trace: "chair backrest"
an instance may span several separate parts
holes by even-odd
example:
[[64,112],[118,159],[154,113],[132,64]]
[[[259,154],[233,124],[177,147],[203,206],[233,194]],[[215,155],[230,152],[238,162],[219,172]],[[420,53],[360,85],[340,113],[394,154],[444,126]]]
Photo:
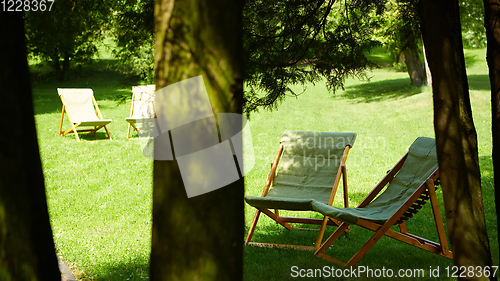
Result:
[[138,118],[153,118],[155,113],[155,109],[154,105],[155,99],[155,85],[147,85],[143,86],[132,86],[133,98],[133,109],[131,117]]
[[370,219],[376,221],[384,221],[390,218],[409,198],[438,168],[438,165],[435,142],[433,138],[420,137],[409,147],[408,155],[400,170],[386,189],[382,194],[376,198],[363,209],[372,216]]
[[352,147],[356,138],[356,133],[313,132],[311,131],[284,131],[282,138],[283,150],[274,182],[267,196],[272,197],[281,197],[301,199],[312,199],[327,204],[331,194],[336,175],[337,175],[344,151],[346,146]]
[[69,113],[73,122],[75,123],[79,123],[83,121],[95,121],[100,120],[96,114],[93,102],[93,93],[92,89],[63,89],[59,88],[57,89],[59,96],[61,96],[66,109]]

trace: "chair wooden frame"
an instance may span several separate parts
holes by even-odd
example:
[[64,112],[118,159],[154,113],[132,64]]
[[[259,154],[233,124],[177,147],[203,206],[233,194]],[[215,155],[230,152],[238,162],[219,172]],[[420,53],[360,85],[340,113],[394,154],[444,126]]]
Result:
[[[448,258],[453,259],[453,253],[449,250],[446,235],[436,194],[436,187],[439,183],[439,167],[421,185],[389,219],[383,224],[379,224],[359,217],[357,225],[375,232],[371,238],[366,242],[350,260],[346,263],[325,254],[324,253],[340,236],[351,224],[343,222],[329,238],[316,250],[315,255],[343,266],[354,266],[376,243],[384,235],[428,251]],[[407,232],[405,221],[412,217],[420,210],[425,203],[430,200],[436,228],[437,228],[439,243],[428,240]],[[401,168],[408,155],[407,153],[387,174],[361,203],[357,208],[362,208],[368,205],[382,190],[385,186],[391,182]],[[399,232],[389,229],[394,225],[399,225]]]
[[[78,142],[82,142],[81,141],[78,135],[79,132],[90,132],[95,134],[99,129],[104,128],[107,134],[109,140],[113,140],[112,139],[106,125],[98,126],[93,126],[93,129],[89,129],[77,130],[80,124],[73,121],[71,114],[66,108],[64,97],[63,95],[59,95],[63,105],[61,114],[59,130],[59,135],[64,136],[69,133],[74,133],[76,138]],[[65,111],[67,115],[70,122],[71,126],[70,128],[63,132],[62,126],[63,126],[64,115]],[[103,120],[103,118],[96,101],[92,94],[92,102],[94,106],[96,114],[99,118],[99,119]]]
[[[257,208],[255,215],[245,241],[245,245],[250,245],[264,247],[274,247],[289,248],[313,251],[318,249],[321,244],[327,225],[339,226],[342,223],[337,220],[326,216],[322,219],[290,217],[284,217],[279,215],[278,208],[273,212],[268,209],[263,209]],[[250,242],[251,240],[261,213],[265,214],[286,228],[290,230],[294,227],[289,224],[291,223],[295,223],[317,225],[321,225],[315,246],[292,245],[265,243]],[[332,206],[341,178],[343,178],[344,207],[348,207],[348,194],[346,170],[346,159],[350,150],[350,146],[348,144],[344,150],[339,167],[328,202],[328,205]],[[265,197],[274,181],[275,174],[283,151],[283,144],[280,144],[277,154],[274,160],[271,164],[271,171],[267,178],[263,193],[262,193],[261,197]],[[302,228],[297,228],[301,230],[310,230]]]
[[[129,118],[133,117],[134,113],[135,102],[137,99],[136,100],[137,94],[136,89],[143,89],[141,92],[141,97],[143,93],[146,93],[153,89],[153,93],[156,85],[147,85],[145,86],[134,86],[132,89],[132,96],[130,113]],[[127,135],[127,140],[128,138],[129,140],[131,131],[138,131],[138,129],[136,125],[136,122],[128,121],[127,120],[128,124]],[[153,96],[152,94],[149,96]]]

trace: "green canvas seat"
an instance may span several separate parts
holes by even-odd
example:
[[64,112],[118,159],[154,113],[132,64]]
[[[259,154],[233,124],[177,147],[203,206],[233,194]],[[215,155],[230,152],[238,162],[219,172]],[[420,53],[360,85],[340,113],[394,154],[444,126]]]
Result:
[[[335,218],[343,223],[325,242],[316,252],[315,254],[344,266],[352,266],[357,263],[368,250],[384,235],[388,236],[407,243],[449,258],[453,257],[448,247],[441,216],[435,191],[439,175],[438,163],[436,153],[435,140],[431,138],[420,137],[412,144],[407,153],[364,200],[357,208],[336,208],[318,201],[312,201],[311,205],[314,210],[323,214],[328,217]],[[324,253],[342,233],[342,230],[352,224],[361,226],[376,232],[372,237],[346,264],[324,254]],[[437,229],[440,243],[430,241],[407,232],[405,222],[416,214],[428,200],[430,200]],[[393,231],[389,228],[394,225],[399,225],[400,232]],[[386,185],[385,191],[378,195]]]
[[[310,249],[314,249],[314,247],[257,243],[250,242],[261,211],[288,229],[292,228],[289,223],[321,224],[320,232],[316,245],[320,245],[325,228],[327,224],[334,224],[335,220],[319,219],[311,219],[279,216],[278,210],[305,211],[313,211],[312,202],[321,202],[327,205],[331,205],[335,196],[342,176],[343,176],[344,198],[344,205],[348,206],[345,162],[350,149],[354,144],[356,137],[356,133],[313,132],[309,131],[285,131],[281,139],[277,156],[271,166],[271,171],[264,188],[264,192],[261,197],[246,195],[244,201],[257,209],[255,217],[246,240],[246,244],[265,246],[285,246]],[[269,209],[275,209],[274,213]]]

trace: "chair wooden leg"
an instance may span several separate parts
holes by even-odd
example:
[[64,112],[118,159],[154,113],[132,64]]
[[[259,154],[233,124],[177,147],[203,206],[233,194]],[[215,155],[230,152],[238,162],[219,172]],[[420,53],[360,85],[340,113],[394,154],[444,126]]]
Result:
[[274,220],[289,230],[293,228],[292,226],[279,217],[274,214],[274,213],[267,209],[263,209],[260,211],[267,215]]
[[380,238],[384,236],[384,232],[382,231],[383,227],[380,227],[380,228],[363,246],[346,264],[346,266],[353,266],[377,243]]
[[342,172],[343,184],[344,202],[344,207],[347,208],[349,207],[348,196],[347,179],[346,166],[344,165],[342,165]]
[[60,122],[59,133],[59,135],[62,135],[63,134],[62,129],[64,115],[65,107],[63,104],[62,110]]
[[398,225],[401,233],[406,234],[408,233],[407,230],[405,222],[402,222],[402,223]]
[[261,211],[257,209],[253,220],[246,238],[245,243],[246,244],[248,244],[250,242],[254,232],[257,222],[259,218],[260,214]]
[[112,139],[108,130],[106,126],[106,124],[104,127],[110,141],[111,139],[112,141]]
[[439,204],[437,200],[437,196],[435,191],[435,187],[433,182],[428,181],[427,184],[428,190],[429,192],[431,205],[433,213],[435,220],[436,227],[438,232],[438,236],[442,251],[444,255],[448,255],[449,251],[448,244],[445,231],[444,228],[444,223],[443,223],[439,207]]
[[356,264],[368,251],[384,234],[381,230],[377,231],[363,247],[346,263],[337,260],[322,253],[327,250],[340,236],[348,227],[349,224],[343,223],[321,246],[314,254],[323,258],[337,263],[343,266],[352,266]]
[[72,125],[72,129],[75,135],[78,142],[81,142],[80,137],[79,139],[78,133],[76,129],[76,127],[73,123]]
[[315,251],[315,255],[317,255],[327,250],[340,236],[348,227],[350,225],[347,223],[342,223],[326,241],[320,246],[318,250]]
[[128,123],[127,138],[128,139],[129,139],[130,133],[131,124],[129,123]]
[[324,216],[324,218],[320,228],[319,232],[314,248],[316,250],[318,250],[321,245],[324,234],[328,221],[329,218],[326,216]]

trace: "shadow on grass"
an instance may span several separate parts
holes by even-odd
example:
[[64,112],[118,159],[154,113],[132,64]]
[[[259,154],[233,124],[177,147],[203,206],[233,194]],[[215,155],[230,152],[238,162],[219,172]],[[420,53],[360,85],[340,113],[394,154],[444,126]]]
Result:
[[[104,141],[109,140],[109,139],[105,131],[104,132],[104,128],[101,128],[98,132],[94,133],[88,132],[84,132],[78,133],[78,135],[81,141],[93,142],[98,141]],[[63,137],[71,137],[75,139],[76,142],[76,138],[72,132],[71,134],[67,134],[67,135]],[[84,129],[86,128],[84,127],[83,127]]]
[[[476,54],[472,54],[464,53],[464,58],[466,65],[466,67],[471,66],[475,64],[479,61],[478,58]],[[483,60],[484,60],[484,58],[480,59]]]
[[[292,274],[291,267],[321,269],[325,266],[339,268],[339,266],[314,256],[312,252],[277,248],[263,248],[252,246],[246,246],[244,260],[245,280],[289,280]],[[434,268],[438,266],[444,268],[453,264],[452,260],[440,256],[387,237],[382,237],[366,254],[356,266],[365,266],[376,269],[389,268],[396,271],[401,268],[406,269],[424,269],[428,271],[430,267]],[[257,226],[252,242],[304,245],[313,246],[318,234],[316,231],[287,230],[279,225],[273,223],[267,224],[261,222]],[[370,238],[375,233],[357,226],[352,226],[351,231],[343,234],[326,253],[345,262],[351,258]],[[438,241],[437,231],[433,222],[434,221],[430,204],[428,203],[411,219],[407,223],[408,232],[433,241]],[[333,233],[336,227],[327,227],[323,241]],[[442,200],[442,192],[439,188],[437,193],[443,216],[444,212]],[[429,276],[427,271],[425,277],[411,278],[409,280],[426,280]],[[353,192],[349,196],[364,197],[367,195]],[[321,214],[316,213],[313,217],[321,218]],[[358,278],[364,280],[371,280],[371,278]],[[393,230],[398,231],[394,225]],[[335,280],[345,280],[341,278]]]
[[[286,249],[246,246],[244,254],[244,280],[291,280],[292,266],[296,266],[300,269],[318,269],[322,270],[324,266],[339,268],[339,266],[314,256],[312,252]],[[389,238],[384,236],[366,254],[356,266],[363,266],[375,269],[393,269],[396,274],[399,269],[424,269],[425,277],[404,278],[404,280],[436,280],[436,278],[430,278],[430,269],[434,270],[439,267],[441,277],[446,275],[446,267],[452,266],[454,261]],[[493,168],[491,156],[485,155],[480,157],[481,175],[485,216],[489,239],[492,253],[497,253],[499,247],[497,237],[498,233],[494,200]],[[273,223],[265,223],[259,221],[252,242],[260,242],[286,244],[313,245],[318,233],[314,231],[287,230],[280,226]],[[350,233],[344,233],[325,253],[344,262],[350,258],[369,240],[373,233],[360,227],[352,226]],[[438,241],[437,232],[434,225],[432,211],[428,202],[416,215],[407,222],[407,227],[409,232],[430,240]],[[442,189],[438,188],[437,193],[442,217],[445,224],[444,209]],[[324,242],[336,228],[330,226],[325,233]],[[350,197],[363,197],[367,194],[350,193]],[[493,254],[494,265],[499,265],[498,256]],[[363,280],[377,280],[377,278],[367,278],[359,277]],[[334,280],[353,280],[348,278],[338,278]],[[312,216],[319,218],[321,214],[316,214]],[[313,280],[322,280],[320,277]]]
[[116,60],[101,60],[87,65],[82,65],[74,67],[64,81],[58,81],[52,72],[46,73],[38,73],[32,74],[32,88],[35,114],[44,114],[57,112],[61,112],[62,103],[57,93],[57,88],[93,88],[94,96],[98,103],[103,100],[110,100],[115,101],[119,95],[132,95],[131,91],[131,87],[142,83],[137,79],[121,72],[120,66]]
[[404,98],[419,94],[422,92],[422,88],[412,86],[409,78],[399,78],[401,79],[396,79],[373,82],[367,82],[362,84],[346,87],[346,89],[342,96],[348,99],[356,100],[355,101],[361,103],[379,102],[394,99]]
[[[267,248],[251,246],[245,246],[244,257],[244,280],[290,280],[293,265],[300,269],[324,270],[325,265],[330,272],[332,268],[337,269],[341,268],[340,266],[315,256],[309,251],[275,248]],[[406,269],[424,269],[428,271],[430,267],[434,268],[438,266],[442,268],[453,265],[452,260],[440,256],[392,239],[384,236],[370,249],[355,267],[361,266],[376,269],[390,269],[396,272],[401,268]],[[350,232],[343,234],[325,254],[346,262],[369,240],[373,233],[358,226],[353,226]],[[318,232],[309,231],[285,230],[300,240],[301,236],[308,236],[309,241],[314,241]],[[429,236],[427,232],[432,229],[432,221],[424,219],[426,227],[418,226],[418,231],[413,232],[424,237]],[[429,277],[428,273],[423,277],[408,278],[410,280],[425,280]],[[366,278],[366,276],[357,276],[359,280],[374,280],[377,278]],[[325,234],[324,240],[334,231],[330,228]],[[352,278],[341,278],[336,280],[352,280]],[[278,238],[287,238],[283,233]],[[316,276],[318,280],[324,280],[320,276]],[[283,244],[288,241],[279,241]]]
[[491,89],[490,84],[489,76],[487,75],[468,75],[468,79],[469,89],[472,90],[478,90],[476,91],[484,90],[488,91]]
[[132,256],[118,263],[102,264],[98,266],[88,273],[84,273],[78,277],[80,281],[81,280],[111,281],[119,281],[128,280],[132,281],[139,280],[149,280],[149,260],[139,256]]
[[481,181],[483,201],[483,205],[488,236],[490,244],[490,248],[492,255],[494,265],[499,265],[500,263],[499,257],[496,253],[499,251],[498,234],[497,220],[496,207],[495,196],[494,175],[492,159],[491,155],[484,155],[479,157],[479,161],[481,170]]

